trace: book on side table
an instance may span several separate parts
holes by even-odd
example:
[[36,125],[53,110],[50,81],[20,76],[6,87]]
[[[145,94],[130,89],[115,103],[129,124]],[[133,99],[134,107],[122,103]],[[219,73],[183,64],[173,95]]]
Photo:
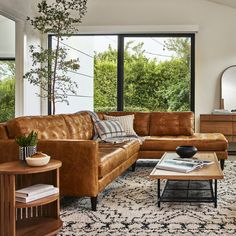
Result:
[[58,188],[53,186],[54,185],[42,184],[37,184],[28,187],[16,190],[16,201],[18,202],[27,203],[33,201],[52,195],[60,193]]
[[191,159],[175,158],[173,159],[168,159],[164,160],[159,164],[156,165],[156,168],[159,169],[173,171],[185,173],[191,172],[191,171],[202,168],[211,164],[213,164],[213,161],[206,161]]

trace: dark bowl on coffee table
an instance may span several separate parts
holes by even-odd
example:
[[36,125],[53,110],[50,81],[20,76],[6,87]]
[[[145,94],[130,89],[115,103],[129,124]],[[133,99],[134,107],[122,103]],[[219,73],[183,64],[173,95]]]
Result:
[[190,158],[194,156],[197,152],[198,151],[196,147],[192,146],[178,146],[176,149],[176,153],[182,158]]

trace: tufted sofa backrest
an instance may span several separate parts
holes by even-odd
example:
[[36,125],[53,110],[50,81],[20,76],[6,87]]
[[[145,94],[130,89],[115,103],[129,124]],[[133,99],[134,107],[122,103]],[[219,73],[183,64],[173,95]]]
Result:
[[[194,131],[194,112],[105,112],[104,114],[115,116],[120,116],[134,114],[135,117],[134,122],[134,129],[138,135],[143,136],[153,136],[174,135],[172,136],[179,135],[189,135],[187,136],[193,135]],[[99,113],[100,117],[104,113]]]
[[10,138],[14,138],[19,136],[28,134],[33,130],[37,132],[38,132],[38,138],[41,139],[68,139],[69,137],[69,133],[64,119],[62,115],[51,115],[49,116],[30,116],[20,117],[10,120],[7,122],[7,126],[9,137]]
[[[93,138],[94,133],[92,120],[89,114],[85,112],[82,112],[78,114],[67,114],[43,116],[30,116],[20,117],[10,120],[5,124],[0,124],[0,139],[14,138],[24,134],[28,134],[33,130],[37,132],[39,139],[80,139],[89,140]],[[177,135],[193,135],[194,131],[194,114],[191,112],[108,112],[104,113],[100,112],[99,115],[100,119],[104,119],[104,114],[116,116],[120,116],[134,114],[135,117],[134,122],[134,129],[139,136],[150,136]]]
[[89,140],[93,138],[94,134],[93,127],[93,123],[91,118],[89,114],[85,112],[82,112],[78,114],[74,114],[62,115],[66,124],[68,131],[70,140],[71,139],[80,139]]
[[193,135],[194,131],[194,114],[191,112],[152,112],[150,118],[150,136],[157,136],[172,135],[170,136],[186,135],[188,136]]
[[89,114],[84,112],[79,114],[58,115],[40,116],[30,116],[20,117],[7,121],[8,138],[14,138],[22,135],[29,134],[33,130],[37,132],[39,139],[84,139],[89,140],[87,139],[92,139],[93,135],[93,124]]

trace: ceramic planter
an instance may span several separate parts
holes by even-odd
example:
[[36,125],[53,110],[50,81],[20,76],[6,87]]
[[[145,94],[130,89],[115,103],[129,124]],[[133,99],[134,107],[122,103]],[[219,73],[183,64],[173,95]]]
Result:
[[19,159],[23,161],[25,161],[26,157],[28,157],[34,154],[34,152],[35,154],[37,150],[37,146],[28,146],[24,147],[19,147]]

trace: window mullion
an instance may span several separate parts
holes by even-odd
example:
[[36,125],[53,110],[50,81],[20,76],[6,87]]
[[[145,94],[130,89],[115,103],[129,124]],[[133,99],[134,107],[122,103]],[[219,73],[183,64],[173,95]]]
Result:
[[123,111],[124,102],[123,101],[123,95],[124,87],[123,89],[124,83],[124,36],[122,35],[118,35],[118,53],[117,58],[118,56],[117,65],[117,111]]
[[191,98],[190,102],[191,106],[191,111],[195,112],[195,35],[193,34],[189,37],[191,37],[191,87],[190,91],[191,95],[190,93]]

